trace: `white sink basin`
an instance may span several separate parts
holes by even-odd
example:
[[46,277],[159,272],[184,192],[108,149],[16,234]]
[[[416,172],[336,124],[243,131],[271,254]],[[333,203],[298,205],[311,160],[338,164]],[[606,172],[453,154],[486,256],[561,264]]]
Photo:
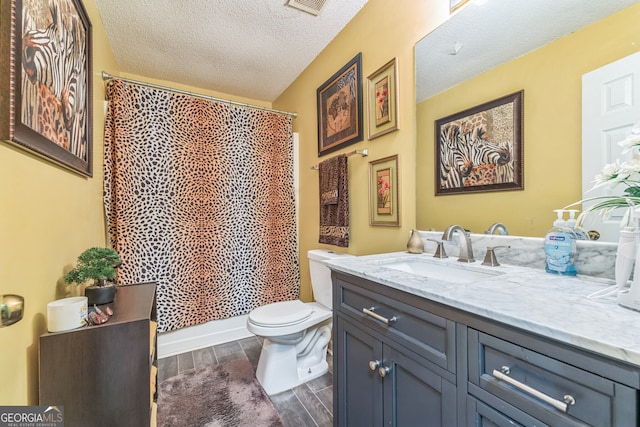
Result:
[[432,262],[424,260],[401,260],[383,264],[384,267],[413,274],[420,276],[453,283],[469,283],[503,274],[505,272],[497,271],[490,271],[483,269],[475,268],[466,264],[459,263],[459,265],[449,264],[441,264],[437,262]]

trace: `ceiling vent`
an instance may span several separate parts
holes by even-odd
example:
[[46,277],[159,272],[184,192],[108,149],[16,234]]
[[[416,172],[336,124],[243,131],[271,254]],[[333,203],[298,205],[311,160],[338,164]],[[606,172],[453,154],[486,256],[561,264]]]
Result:
[[287,5],[291,7],[311,14],[317,16],[319,15],[327,0],[288,0]]

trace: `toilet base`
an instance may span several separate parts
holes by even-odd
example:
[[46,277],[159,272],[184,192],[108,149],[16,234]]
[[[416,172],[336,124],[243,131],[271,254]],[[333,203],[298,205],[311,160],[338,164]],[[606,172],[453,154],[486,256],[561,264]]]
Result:
[[256,372],[256,377],[268,395],[273,395],[293,388],[306,382],[323,375],[328,371],[328,364],[326,360],[327,348],[331,333],[331,325],[323,325],[316,329],[309,331],[309,335],[296,345],[276,343],[265,337]]

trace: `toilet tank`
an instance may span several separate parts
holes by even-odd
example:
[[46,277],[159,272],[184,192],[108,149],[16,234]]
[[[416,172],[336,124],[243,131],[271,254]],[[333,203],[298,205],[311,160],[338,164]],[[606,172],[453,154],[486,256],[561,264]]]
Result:
[[331,271],[325,264],[324,261],[347,257],[351,257],[352,255],[335,252],[331,250],[316,249],[308,251],[308,255],[312,288],[315,301],[328,308],[332,308],[332,294]]

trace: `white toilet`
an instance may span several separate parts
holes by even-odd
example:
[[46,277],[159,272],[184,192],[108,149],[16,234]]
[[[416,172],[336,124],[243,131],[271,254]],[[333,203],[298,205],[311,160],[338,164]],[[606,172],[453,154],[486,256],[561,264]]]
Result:
[[316,302],[304,303],[300,300],[279,302],[259,307],[250,312],[247,322],[247,329],[256,335],[265,338],[256,372],[257,378],[266,392],[271,395],[286,391],[314,378],[321,376],[329,370],[326,360],[327,347],[331,338],[332,316],[332,287],[330,271],[323,261],[352,255],[317,249],[308,251],[311,278],[313,293]]

